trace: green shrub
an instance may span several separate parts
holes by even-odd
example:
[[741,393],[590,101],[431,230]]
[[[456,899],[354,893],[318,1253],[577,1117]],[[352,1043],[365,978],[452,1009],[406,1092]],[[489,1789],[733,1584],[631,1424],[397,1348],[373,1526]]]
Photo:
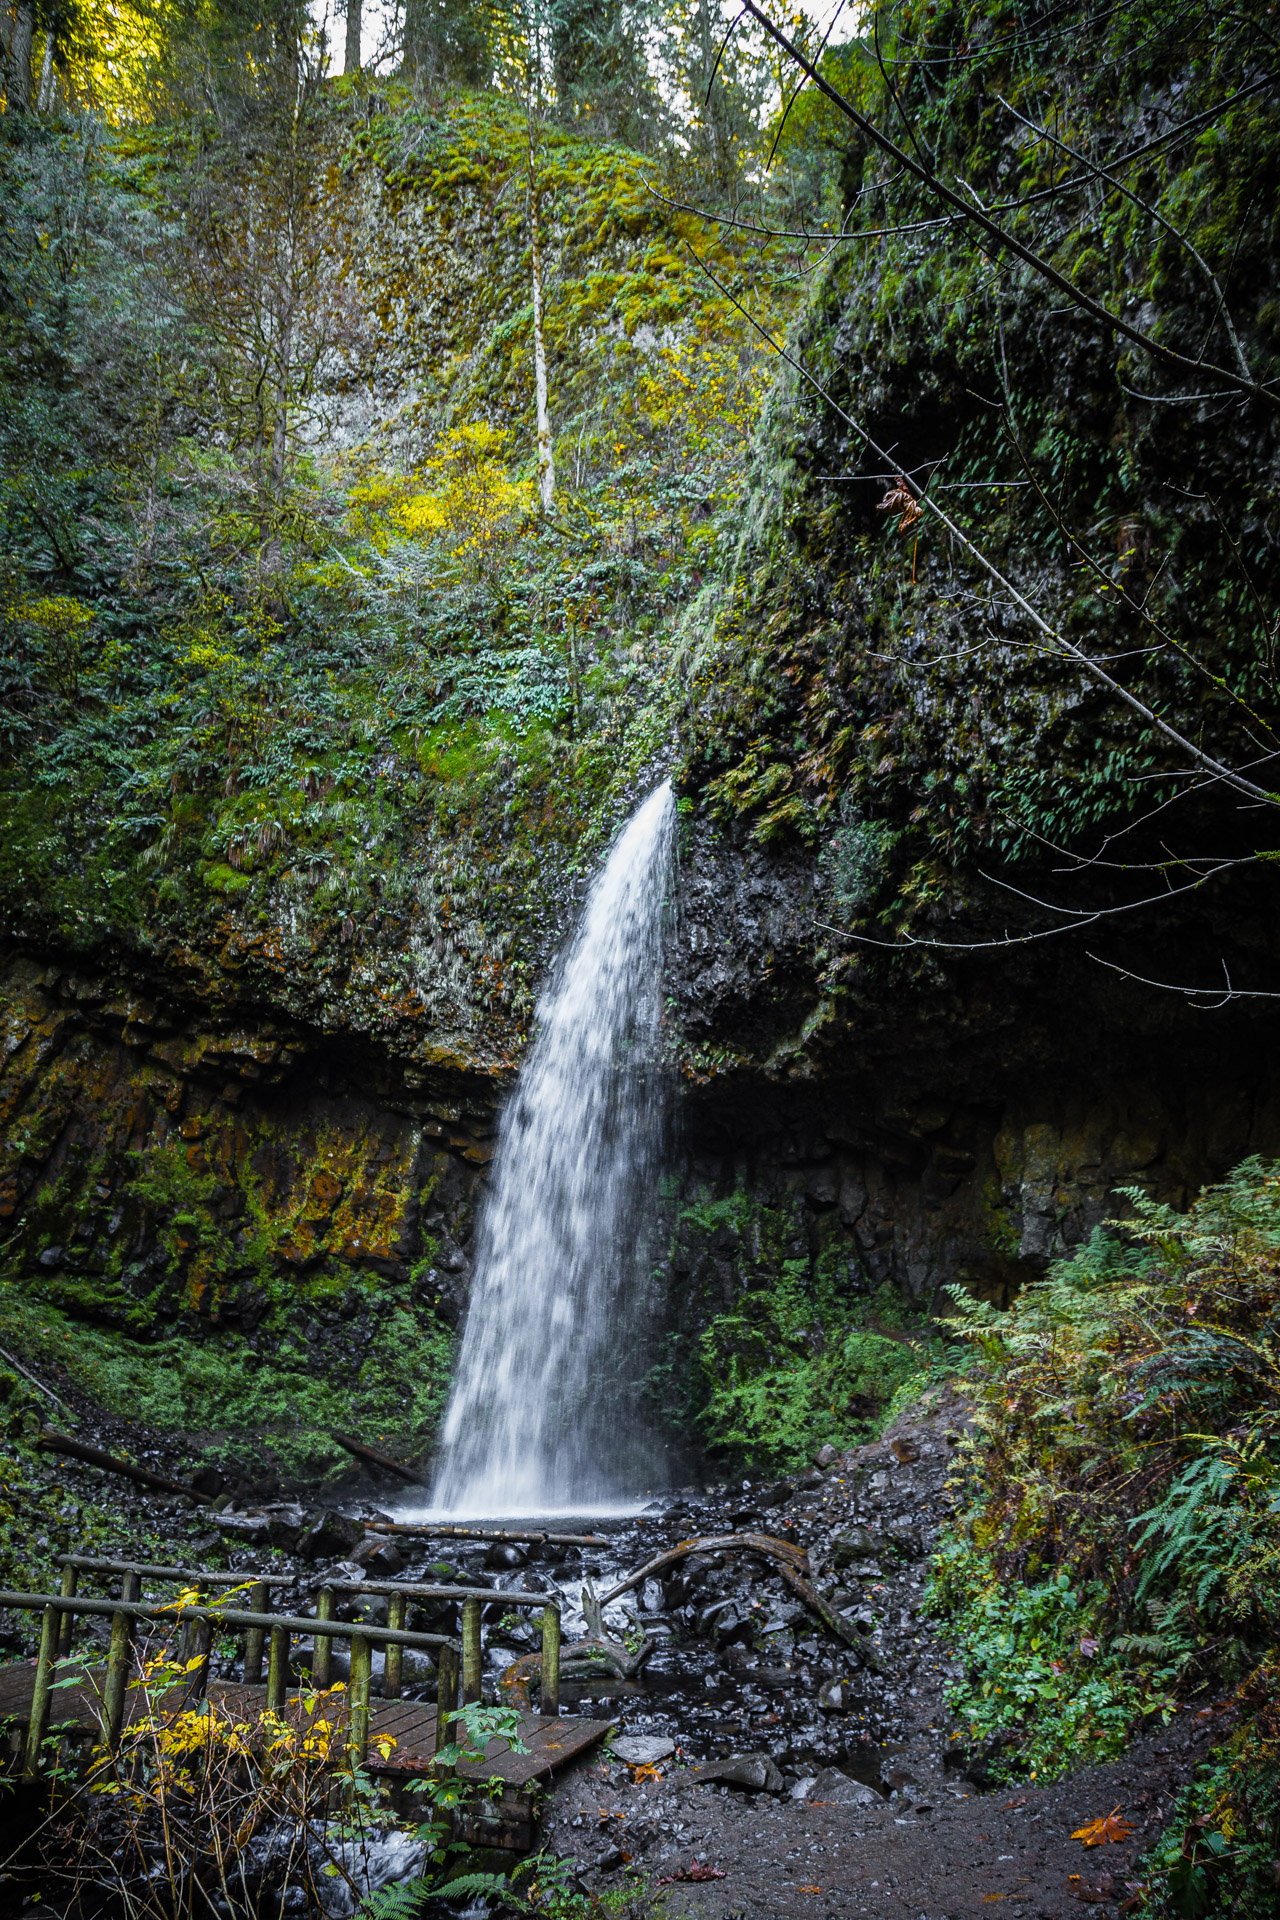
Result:
[[1274,1889],[1258,1862],[1277,1838],[1275,1653],[1280,1627],[1280,1168],[1255,1157],[1201,1195],[1184,1216],[1130,1189],[1135,1218],[1104,1231],[1025,1290],[1006,1314],[964,1298],[953,1326],[978,1350],[976,1430],[960,1465],[961,1510],[935,1566],[932,1603],[949,1618],[965,1670],[951,1697],[974,1742],[999,1745],[996,1772],[1054,1774],[1086,1757],[1113,1755],[1138,1716],[1236,1687],[1240,1726],[1189,1797],[1178,1834],[1153,1855],[1153,1896],[1171,1914],[1273,1911]]

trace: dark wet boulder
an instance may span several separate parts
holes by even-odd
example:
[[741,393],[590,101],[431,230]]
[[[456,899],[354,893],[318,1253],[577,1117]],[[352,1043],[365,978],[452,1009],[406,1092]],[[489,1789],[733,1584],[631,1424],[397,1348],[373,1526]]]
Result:
[[405,1562],[402,1554],[395,1541],[386,1536],[374,1534],[365,1537],[354,1551],[352,1557],[371,1575],[378,1578],[393,1578],[404,1570]]
[[815,1778],[807,1796],[809,1803],[843,1804],[869,1806],[882,1803],[883,1796],[869,1786],[851,1778],[835,1767],[825,1769]]
[[495,1542],[489,1548],[484,1557],[484,1568],[493,1571],[510,1571],[518,1569],[528,1564],[528,1557],[519,1547],[509,1543]]
[[722,1760],[706,1763],[690,1770],[684,1778],[695,1784],[713,1783],[739,1787],[752,1791],[783,1792],[783,1776],[770,1756],[762,1754],[732,1755]]
[[301,1559],[312,1562],[338,1558],[351,1553],[366,1537],[363,1523],[335,1510],[325,1510],[315,1517],[297,1542],[297,1553]]

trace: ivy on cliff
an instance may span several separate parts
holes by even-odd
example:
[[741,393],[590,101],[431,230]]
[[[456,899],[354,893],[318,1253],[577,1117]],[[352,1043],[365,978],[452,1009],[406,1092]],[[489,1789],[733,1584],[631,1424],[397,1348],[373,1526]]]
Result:
[[[894,946],[1039,934],[1152,893],[1152,873],[1196,884],[1220,855],[1236,888],[1263,888],[1270,812],[1249,814],[1033,628],[1010,594],[925,515],[876,516],[896,483],[841,415],[862,423],[906,478],[908,500],[925,490],[1048,620],[1203,748],[1236,764],[1274,750],[1275,411],[1262,390],[1278,366],[1274,193],[1277,141],[1267,25],[1252,14],[1131,1],[1102,15],[1077,7],[887,4],[876,6],[858,57],[828,71],[857,110],[949,188],[1000,214],[1014,240],[1156,343],[1156,362],[989,241],[846,124],[846,242],[835,250],[791,343],[794,358],[827,394],[785,369],[756,467],[756,507],[714,627],[690,662],[685,725],[690,775],[714,817],[744,819],[762,842],[789,834],[828,849],[829,988],[877,961],[841,943],[843,930]],[[1157,359],[1164,348],[1250,370],[1251,392],[1190,392]],[[853,889],[839,881],[840,847],[861,830],[877,838],[882,856]]]

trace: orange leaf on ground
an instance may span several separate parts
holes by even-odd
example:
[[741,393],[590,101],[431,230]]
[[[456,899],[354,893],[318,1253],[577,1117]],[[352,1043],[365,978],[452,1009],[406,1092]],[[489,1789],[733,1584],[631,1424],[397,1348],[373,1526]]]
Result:
[[1080,1840],[1088,1848],[1114,1842],[1120,1842],[1131,1836],[1135,1829],[1120,1817],[1120,1809],[1118,1805],[1109,1816],[1101,1816],[1082,1828],[1073,1832],[1072,1837]]

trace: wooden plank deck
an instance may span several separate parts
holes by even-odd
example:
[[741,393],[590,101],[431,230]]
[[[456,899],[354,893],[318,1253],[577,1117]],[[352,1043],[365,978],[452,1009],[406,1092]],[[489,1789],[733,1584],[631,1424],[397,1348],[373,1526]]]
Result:
[[[518,1733],[528,1753],[514,1754],[501,1739],[489,1742],[484,1761],[460,1765],[462,1776],[484,1780],[498,1774],[509,1787],[517,1790],[550,1778],[554,1771],[604,1737],[614,1722],[573,1717],[555,1718],[522,1711]],[[370,1740],[367,1768],[370,1773],[407,1777],[425,1772],[435,1753],[436,1709],[432,1704],[405,1699],[381,1700],[370,1700]],[[86,1676],[80,1685],[56,1689],[51,1698],[50,1732],[63,1728],[98,1731],[97,1699],[106,1673],[103,1666],[80,1670]],[[0,1718],[26,1727],[35,1680],[34,1661],[0,1666]],[[208,1696],[221,1709],[242,1719],[262,1712],[266,1687],[212,1680]],[[126,1719],[132,1719],[143,1707],[139,1688],[126,1694]],[[384,1761],[378,1754],[377,1740],[388,1736],[397,1742]],[[287,1700],[297,1702],[297,1690],[291,1690]]]

